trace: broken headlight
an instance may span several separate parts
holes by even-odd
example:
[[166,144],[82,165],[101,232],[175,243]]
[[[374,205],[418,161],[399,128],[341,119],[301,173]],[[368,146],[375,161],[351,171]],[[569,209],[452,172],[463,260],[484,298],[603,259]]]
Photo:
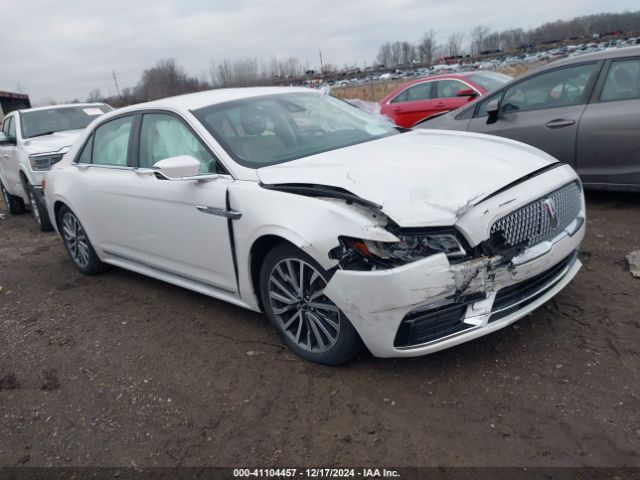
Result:
[[64,154],[33,154],[29,156],[31,167],[34,171],[42,171],[49,170],[51,166],[58,162],[62,159]]
[[340,238],[341,246],[338,253],[333,251],[333,258],[339,259],[342,266],[348,268],[354,268],[359,263],[363,263],[371,268],[378,267],[388,268],[412,262],[434,254],[443,253],[451,260],[455,260],[463,258],[468,254],[455,233],[443,233],[439,232],[431,234],[398,235],[399,242],[381,242],[344,237]]

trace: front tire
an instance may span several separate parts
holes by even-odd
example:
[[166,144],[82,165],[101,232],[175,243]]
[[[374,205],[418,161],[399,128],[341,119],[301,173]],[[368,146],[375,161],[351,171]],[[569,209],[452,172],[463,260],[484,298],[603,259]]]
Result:
[[58,214],[58,227],[68,253],[72,261],[81,273],[88,275],[95,275],[106,270],[106,265],[100,260],[92,246],[85,231],[80,222],[73,212],[67,206],[62,206]]
[[29,198],[32,213],[40,230],[43,232],[48,232],[53,230],[53,227],[49,218],[45,205],[41,201],[32,185],[28,184],[26,188]]
[[10,214],[15,215],[24,212],[25,206],[23,200],[19,197],[10,194],[6,189],[2,182],[0,180],[0,189],[5,204]]
[[280,244],[268,253],[262,265],[260,275],[260,293],[265,312],[287,347],[301,357],[314,362],[327,365],[338,365],[351,359],[361,351],[362,344],[357,332],[344,313],[323,293],[330,276],[322,267],[309,256],[292,245]]

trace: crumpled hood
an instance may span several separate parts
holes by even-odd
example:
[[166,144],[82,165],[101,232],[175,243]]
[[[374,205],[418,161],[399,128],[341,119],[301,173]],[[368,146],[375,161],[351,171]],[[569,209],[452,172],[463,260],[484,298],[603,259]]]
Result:
[[382,206],[383,212],[401,226],[405,227],[453,225],[464,211],[492,193],[524,176],[555,162],[554,158],[533,147],[504,138],[473,133],[431,130],[419,130],[323,153],[286,163],[258,169],[259,180],[264,184],[315,184],[342,188],[364,199]]
[[80,129],[81,130],[75,130],[56,132],[52,134],[33,138],[25,140],[24,145],[29,154],[44,153],[52,153],[67,149],[72,146],[76,139],[81,135],[84,130]]

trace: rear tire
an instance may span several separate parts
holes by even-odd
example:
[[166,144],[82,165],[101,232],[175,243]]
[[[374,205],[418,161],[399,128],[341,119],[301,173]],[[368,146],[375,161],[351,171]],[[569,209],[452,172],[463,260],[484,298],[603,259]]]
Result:
[[22,213],[25,211],[25,206],[23,200],[19,197],[10,194],[6,189],[2,182],[0,180],[0,188],[4,202],[10,214],[14,215]]
[[362,343],[358,334],[346,316],[323,292],[331,275],[307,254],[290,244],[280,244],[271,250],[266,256],[261,267],[260,278],[260,293],[265,313],[278,332],[283,342],[289,349],[306,360],[327,365],[336,365],[346,362],[356,356],[362,350]]
[[67,207],[63,205],[60,209],[57,216],[58,229],[62,237],[67,251],[72,261],[80,272],[86,275],[96,275],[106,270],[107,266],[100,260],[92,246],[86,233],[80,222],[73,212]]
[[49,218],[46,207],[39,198],[33,186],[27,183],[26,189],[29,196],[31,211],[41,232],[48,232],[53,230],[53,226]]

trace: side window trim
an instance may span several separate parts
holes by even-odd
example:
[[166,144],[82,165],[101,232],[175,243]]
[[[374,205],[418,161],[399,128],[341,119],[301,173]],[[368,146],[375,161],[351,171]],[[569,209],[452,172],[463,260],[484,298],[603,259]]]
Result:
[[128,166],[135,169],[139,168],[139,158],[140,136],[143,114],[142,112],[138,112],[133,115],[135,115],[131,129],[131,133],[129,138],[127,160]]

